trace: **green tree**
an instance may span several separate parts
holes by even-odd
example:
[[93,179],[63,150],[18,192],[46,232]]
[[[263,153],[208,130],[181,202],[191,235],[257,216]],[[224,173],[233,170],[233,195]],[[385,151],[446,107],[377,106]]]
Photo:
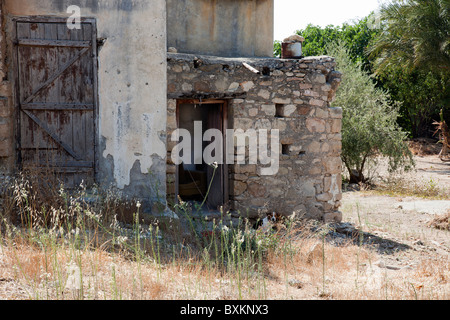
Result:
[[274,57],[279,57],[277,58],[281,57],[281,41],[277,40],[275,40],[274,43]]
[[380,34],[370,47],[368,51],[370,56],[374,60],[377,73],[388,72],[392,66],[400,66],[406,70],[422,69],[439,72],[443,70],[450,71],[450,0],[395,0],[381,7],[379,15],[380,23]]
[[401,130],[397,122],[398,112],[398,104],[390,102],[390,97],[384,90],[377,88],[369,75],[361,69],[361,61],[353,62],[350,57],[349,49],[341,41],[327,46],[327,52],[336,58],[337,69],[343,73],[342,82],[336,94],[336,98],[332,106],[343,107],[342,140],[342,159],[349,173],[351,182],[360,182],[365,181],[364,172],[370,162],[376,162],[380,155],[388,158],[389,169],[393,171],[413,165],[413,159],[405,141],[407,134]]
[[374,66],[374,70],[381,85],[389,91],[394,99],[402,102],[400,122],[403,127],[411,132],[411,137],[430,136],[433,131],[432,122],[437,119],[440,109],[449,110],[450,88],[450,0],[395,0],[381,7],[379,15],[379,33],[368,48],[367,53]]
[[[349,48],[349,53],[353,62],[361,61],[365,67],[369,66],[369,60],[367,59],[366,50],[370,42],[377,34],[378,30],[370,27],[375,18],[373,12],[371,15],[355,22],[354,24],[345,23],[341,26],[328,25],[324,28],[310,24],[304,29],[297,30],[296,34],[303,36],[305,39],[303,50],[303,55],[308,56],[327,55],[327,45],[339,40],[343,41],[345,45]],[[274,41],[274,56],[278,58],[281,54],[281,41]]]
[[327,48],[327,45],[335,42],[339,40],[348,48],[348,54],[353,62],[361,62],[363,68],[367,71],[371,71],[371,63],[368,58],[367,53],[367,49],[372,40],[377,36],[379,30],[375,28],[372,28],[375,18],[374,12],[368,16],[357,21],[353,24],[344,23],[342,26],[336,26],[330,25],[324,28],[309,24],[305,29],[296,31],[296,33],[304,37],[305,38],[304,47],[304,56],[325,55],[329,55]]
[[387,72],[378,75],[377,78],[382,87],[389,91],[391,98],[396,101],[401,102],[401,106],[399,110],[400,114],[398,121],[402,128],[410,132],[410,137],[431,137],[434,131],[433,121],[439,118],[439,112],[442,108],[447,111],[450,79],[449,74],[442,72],[440,73],[428,71],[418,70],[407,72],[400,66],[390,66]]

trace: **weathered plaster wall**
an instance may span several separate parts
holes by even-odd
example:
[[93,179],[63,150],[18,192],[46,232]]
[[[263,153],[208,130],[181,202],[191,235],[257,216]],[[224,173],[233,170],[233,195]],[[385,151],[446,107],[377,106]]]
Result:
[[[342,109],[329,107],[340,82],[341,74],[334,70],[336,64],[333,58],[325,56],[304,58],[299,60],[267,59],[234,59],[182,54],[168,54],[168,138],[176,126],[176,98],[221,98],[228,99],[229,127],[235,129],[278,129],[280,133],[279,170],[275,175],[261,175],[261,164],[230,165],[229,187],[231,207],[242,215],[253,217],[274,212],[290,216],[294,211],[299,216],[329,221],[339,221],[343,218],[339,210],[342,195],[341,182],[342,163],[340,158],[341,150],[341,133]],[[175,165],[170,162],[170,151],[174,143],[168,140],[168,197],[173,196],[175,189]],[[244,63],[256,69],[258,74],[249,70]]]
[[[99,160],[98,182],[107,185],[111,184],[123,190],[128,194],[155,200],[157,192],[163,198],[165,193],[166,113],[166,1],[161,0],[20,0],[4,0],[4,9],[8,17],[37,15],[54,16],[70,16],[66,11],[69,5],[79,5],[82,17],[95,17],[97,21],[98,38],[107,39],[98,54],[99,128],[97,156]],[[0,151],[3,148],[0,141]]]
[[273,0],[185,0],[167,0],[167,20],[168,46],[177,48],[178,52],[203,54],[227,57],[273,57],[273,43],[274,5]]

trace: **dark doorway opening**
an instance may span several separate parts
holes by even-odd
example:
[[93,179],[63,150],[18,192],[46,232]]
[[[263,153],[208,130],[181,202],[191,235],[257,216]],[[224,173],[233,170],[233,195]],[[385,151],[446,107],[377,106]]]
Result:
[[218,163],[216,168],[212,165],[206,162],[203,156],[195,158],[194,145],[194,137],[195,123],[197,123],[197,131],[201,123],[201,155],[209,144],[215,140],[207,141],[203,141],[203,135],[209,129],[217,129],[221,131],[222,145],[222,154],[225,155],[225,136],[227,125],[227,104],[225,100],[208,100],[204,101],[194,100],[178,100],[177,107],[177,116],[178,128],[188,130],[191,136],[191,159],[190,163],[183,163],[177,166],[177,179],[176,192],[178,197],[184,201],[189,201],[201,203],[205,200],[203,210],[217,210],[229,200],[228,189],[228,168],[224,161]]

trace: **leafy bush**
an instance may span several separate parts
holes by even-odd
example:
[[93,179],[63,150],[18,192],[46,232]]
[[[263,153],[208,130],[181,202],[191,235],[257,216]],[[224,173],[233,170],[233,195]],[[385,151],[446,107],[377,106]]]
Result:
[[342,41],[327,46],[328,53],[336,58],[337,69],[343,73],[343,79],[340,87],[337,92],[333,106],[343,107],[342,142],[342,158],[350,176],[350,181],[356,183],[365,181],[364,170],[369,162],[375,162],[379,155],[389,158],[389,170],[395,170],[413,165],[412,155],[405,142],[407,134],[403,132],[397,123],[399,105],[390,102],[389,95],[384,91],[376,87],[370,76],[361,70],[361,62],[351,62],[349,51]]

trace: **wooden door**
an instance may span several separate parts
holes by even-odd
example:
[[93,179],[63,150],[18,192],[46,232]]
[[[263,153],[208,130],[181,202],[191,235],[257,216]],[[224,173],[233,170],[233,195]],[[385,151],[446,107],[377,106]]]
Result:
[[15,20],[16,33],[17,85],[16,90],[18,109],[18,160],[24,168],[31,167],[36,170],[49,169],[59,175],[67,187],[72,187],[80,184],[82,180],[89,182],[94,180],[95,168],[96,114],[97,110],[96,63],[96,35],[95,20],[82,20],[81,29],[69,29],[66,24],[66,19],[41,18]]

